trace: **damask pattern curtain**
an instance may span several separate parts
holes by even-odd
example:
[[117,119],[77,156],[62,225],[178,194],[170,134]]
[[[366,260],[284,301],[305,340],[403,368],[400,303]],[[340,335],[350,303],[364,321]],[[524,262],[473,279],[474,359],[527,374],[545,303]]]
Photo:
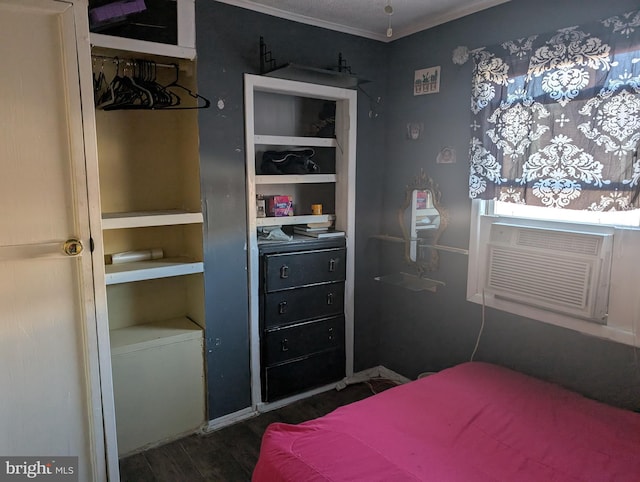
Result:
[[565,28],[547,35],[537,35],[471,51],[474,64],[471,107],[472,111],[469,190],[471,198],[490,199],[550,207],[600,211],[632,209],[640,185],[640,162],[638,158],[640,139],[640,10],[586,25]]

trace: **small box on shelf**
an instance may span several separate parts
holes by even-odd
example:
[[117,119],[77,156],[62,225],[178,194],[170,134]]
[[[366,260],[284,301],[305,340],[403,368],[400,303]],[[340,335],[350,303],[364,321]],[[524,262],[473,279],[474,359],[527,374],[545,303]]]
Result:
[[284,195],[275,195],[266,197],[267,215],[273,217],[281,217],[292,216],[294,215],[293,202],[292,196]]

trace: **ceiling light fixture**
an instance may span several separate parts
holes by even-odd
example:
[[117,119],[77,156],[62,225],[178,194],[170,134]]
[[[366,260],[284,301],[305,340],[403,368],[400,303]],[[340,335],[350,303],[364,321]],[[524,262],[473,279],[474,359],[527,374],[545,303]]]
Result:
[[393,32],[391,24],[391,17],[393,14],[393,9],[391,5],[389,0],[387,4],[384,9],[384,11],[388,16],[388,27],[386,32],[386,36],[389,38],[393,36]]

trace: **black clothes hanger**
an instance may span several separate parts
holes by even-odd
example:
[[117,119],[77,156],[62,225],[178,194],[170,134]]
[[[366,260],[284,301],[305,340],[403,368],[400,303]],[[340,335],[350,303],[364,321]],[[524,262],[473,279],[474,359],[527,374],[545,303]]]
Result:
[[211,104],[210,100],[186,87],[178,83],[179,75],[179,69],[178,65],[174,65],[175,70],[176,74],[176,79],[171,83],[166,86],[166,89],[171,90],[176,88],[185,91],[191,97],[197,100],[197,105],[193,106],[186,106],[170,107],[167,109],[180,110],[185,110],[204,109],[209,108]]
[[[184,110],[201,109],[210,107],[211,102],[203,96],[178,83],[179,77],[179,68],[178,64],[164,65],[162,67],[170,67],[175,69],[176,77],[174,81],[165,86],[157,82],[157,71],[158,65],[152,61],[139,59],[129,60],[124,60],[116,58],[112,59],[116,65],[116,72],[110,83],[105,88],[106,80],[103,70],[94,75],[94,91],[96,107],[103,110]],[[197,101],[195,106],[183,105],[180,95],[175,91],[184,92]]]
[[139,86],[125,73],[123,67],[123,75],[120,74],[120,66],[122,62],[119,58],[115,58],[116,68],[116,73],[105,92],[100,97],[96,103],[96,107],[103,110],[111,110],[131,108],[147,108],[152,105],[152,100],[149,91]]

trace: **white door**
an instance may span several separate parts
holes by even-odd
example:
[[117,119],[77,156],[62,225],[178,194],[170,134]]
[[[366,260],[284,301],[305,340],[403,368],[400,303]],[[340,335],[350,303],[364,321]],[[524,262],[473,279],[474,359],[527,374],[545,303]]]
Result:
[[92,277],[88,210],[73,5],[51,0],[0,0],[0,425],[0,456],[79,456],[79,481],[105,480],[104,443],[95,336],[95,311]]

